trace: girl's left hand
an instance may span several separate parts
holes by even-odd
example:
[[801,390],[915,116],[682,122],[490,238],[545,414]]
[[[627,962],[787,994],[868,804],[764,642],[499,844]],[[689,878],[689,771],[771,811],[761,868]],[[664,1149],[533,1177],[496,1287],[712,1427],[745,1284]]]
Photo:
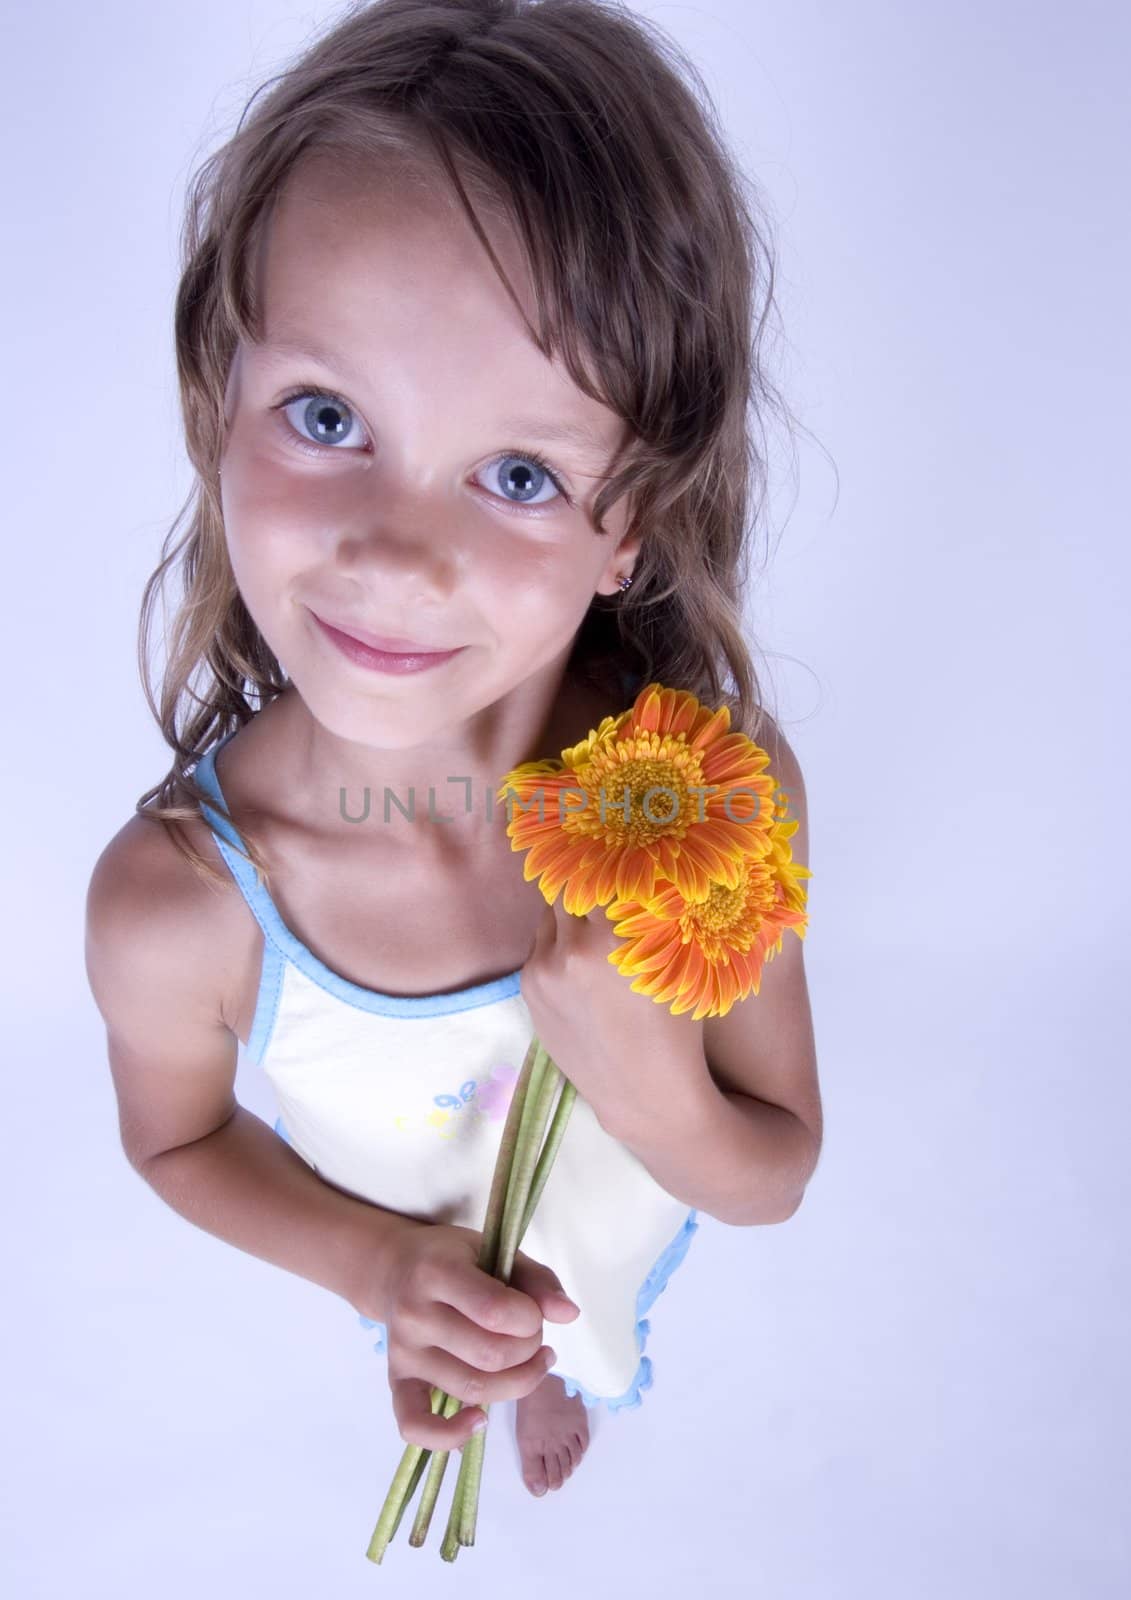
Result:
[[690,1011],[673,1016],[669,1007],[631,989],[632,980],[607,961],[609,954],[621,943],[603,906],[582,917],[564,911],[561,893],[553,906],[547,905],[529,956],[521,972],[520,987],[537,1036],[553,1061],[593,1110],[601,1126],[614,1137],[653,1107],[677,1105],[693,1096],[709,1077],[703,1045],[703,1021],[693,1022]]

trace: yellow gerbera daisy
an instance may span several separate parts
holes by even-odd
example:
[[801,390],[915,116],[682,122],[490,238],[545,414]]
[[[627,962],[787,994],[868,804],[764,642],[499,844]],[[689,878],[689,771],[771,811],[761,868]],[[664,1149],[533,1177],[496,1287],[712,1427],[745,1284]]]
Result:
[[641,690],[631,708],[601,725],[556,761],[527,762],[512,770],[501,783],[497,798],[513,807],[507,827],[513,850],[526,851],[524,879],[539,878],[540,889],[551,906],[564,884],[563,909],[581,916],[616,897],[644,902],[663,878],[690,902],[706,901],[715,883],[736,890],[743,879],[744,863],[768,855],[775,813],[775,782],[765,770],[770,756],[742,733],[731,733],[729,707],[711,711],[691,693],[652,683]]
[[669,1006],[673,1015],[694,1009],[693,1020],[726,1013],[735,1001],[758,994],[764,962],[781,949],[783,930],[791,926],[802,940],[806,933],[805,890],[800,880],[813,876],[807,867],[793,862],[788,842],[799,822],[775,821],[771,830],[771,851],[765,859],[745,858],[736,887],[713,883],[706,901],[690,902],[673,883],[660,883],[646,901],[618,900],[605,910],[621,942],[609,956],[610,963],[633,980],[631,988]]

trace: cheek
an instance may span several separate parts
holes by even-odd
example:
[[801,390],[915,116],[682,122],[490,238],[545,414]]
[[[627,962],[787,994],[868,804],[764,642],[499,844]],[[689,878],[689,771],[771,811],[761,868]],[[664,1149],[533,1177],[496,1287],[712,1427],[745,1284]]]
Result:
[[586,563],[579,555],[580,527],[563,530],[562,536],[544,543],[512,546],[504,579],[509,603],[524,614],[531,613],[557,619],[584,610],[591,594],[590,577]]
[[513,562],[504,582],[497,585],[498,600],[497,613],[503,621],[501,631],[518,653],[546,665],[567,647],[581,625],[592,599],[593,589],[587,567],[565,549],[542,552],[537,561]]
[[241,590],[247,585],[262,588],[266,579],[276,580],[286,572],[301,566],[311,557],[313,533],[325,519],[325,507],[310,486],[248,460],[224,469],[222,480],[222,506],[229,556]]

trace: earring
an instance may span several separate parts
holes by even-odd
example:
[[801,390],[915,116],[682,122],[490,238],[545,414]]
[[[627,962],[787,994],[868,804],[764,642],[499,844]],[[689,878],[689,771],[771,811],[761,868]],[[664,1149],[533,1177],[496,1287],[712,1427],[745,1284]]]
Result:
[[621,576],[618,580],[619,587],[622,592],[626,591],[634,581],[632,574],[627,576]]

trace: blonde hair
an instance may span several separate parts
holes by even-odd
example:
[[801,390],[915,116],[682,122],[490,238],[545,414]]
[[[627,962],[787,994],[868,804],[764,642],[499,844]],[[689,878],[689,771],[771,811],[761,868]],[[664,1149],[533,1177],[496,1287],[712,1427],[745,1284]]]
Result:
[[[512,222],[533,281],[538,326],[527,325],[544,356],[562,361],[578,386],[626,420],[628,437],[594,503],[595,528],[623,494],[643,539],[631,589],[612,597],[596,595],[576,635],[568,671],[608,695],[610,711],[620,710],[652,679],[730,708],[734,727],[756,739],[766,714],[741,620],[754,527],[766,501],[768,469],[756,442],[770,414],[792,418],[764,369],[761,348],[773,306],[774,261],[760,226],[762,204],[726,149],[709,95],[692,65],[654,23],[606,0],[378,0],[356,7],[249,101],[233,136],[205,160],[189,184],[175,310],[175,348],[184,433],[195,480],[143,593],[138,655],[146,698],[173,754],[170,771],[137,802],[137,811],[162,820],[199,873],[213,872],[175,823],[198,817],[203,792],[189,770],[203,752],[287,688],[289,680],[243,604],[227,555],[219,492],[227,378],[237,342],[261,336],[253,266],[275,201],[300,160],[322,150],[367,163],[438,162],[507,289],[519,304],[476,215],[469,188]],[[148,646],[157,596],[174,568],[182,579],[158,694],[149,683]],[[245,823],[241,832],[261,877],[267,865]]]

